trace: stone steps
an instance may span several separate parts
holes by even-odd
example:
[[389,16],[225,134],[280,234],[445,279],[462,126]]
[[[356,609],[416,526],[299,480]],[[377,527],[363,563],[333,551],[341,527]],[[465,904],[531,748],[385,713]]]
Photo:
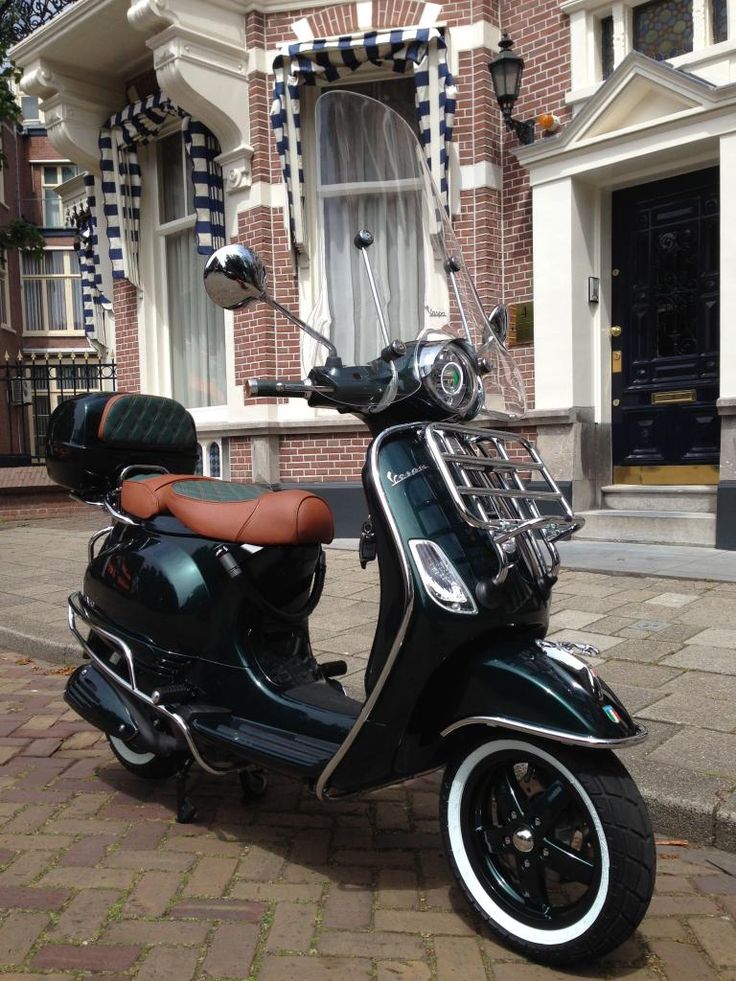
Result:
[[662,511],[710,513],[714,514],[716,510],[716,485],[633,485],[619,484],[602,487],[602,507],[607,509],[639,511]]
[[584,528],[574,536],[579,540],[703,546],[714,547],[716,518],[715,513],[700,511],[681,511],[667,509],[647,510],[628,508],[608,508],[580,512],[586,523]]

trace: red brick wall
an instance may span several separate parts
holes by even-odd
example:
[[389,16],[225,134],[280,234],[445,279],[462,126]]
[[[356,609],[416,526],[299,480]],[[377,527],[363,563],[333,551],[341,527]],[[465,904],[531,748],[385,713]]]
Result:
[[[519,100],[513,114],[520,119],[535,118],[544,111],[554,112],[563,124],[571,118],[571,110],[565,106],[565,93],[571,87],[569,18],[561,12],[558,0],[543,0],[533,3],[515,4],[502,0],[500,10],[503,27],[514,41],[514,48],[526,61]],[[531,195],[527,173],[520,167],[511,151],[518,145],[517,138],[504,127],[502,137],[504,176],[503,211],[504,233],[504,299],[508,304],[532,299],[532,230]],[[536,139],[545,139],[537,127]]]
[[237,481],[248,482],[252,479],[252,467],[251,440],[247,437],[234,437],[229,440],[229,450],[230,478]]
[[280,441],[280,479],[285,482],[302,481],[329,482],[334,481],[359,481],[370,436],[362,433],[349,436],[324,436],[312,434],[282,437]]
[[0,525],[5,521],[11,521],[65,516],[72,514],[80,514],[85,510],[86,506],[71,500],[66,492],[54,488],[47,492],[4,494],[0,495]]
[[137,288],[127,280],[115,280],[113,286],[113,304],[115,317],[116,335],[117,387],[119,391],[140,392],[140,358],[137,308],[138,310]]

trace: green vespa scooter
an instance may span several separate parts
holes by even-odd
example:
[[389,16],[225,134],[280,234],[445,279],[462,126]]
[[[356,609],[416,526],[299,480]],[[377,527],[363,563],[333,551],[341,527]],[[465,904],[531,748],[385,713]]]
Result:
[[[104,732],[121,764],[143,777],[178,776],[180,821],[194,817],[185,782],[192,762],[216,775],[238,773],[250,793],[263,792],[268,769],[307,781],[325,803],[444,767],[439,816],[451,867],[471,905],[506,944],[543,963],[568,963],[600,957],[626,940],[644,916],[654,887],[655,850],[647,811],[633,781],[613,752],[647,736],[588,662],[595,649],[544,641],[559,563],[555,542],[580,526],[530,441],[494,427],[524,412],[524,386],[503,341],[504,311],[485,317],[412,128],[386,106],[350,92],[334,91],[317,101],[320,225],[330,236],[314,246],[311,262],[322,288],[308,325],[268,296],[262,262],[243,245],[221,248],[206,264],[205,285],[212,299],[230,310],[265,301],[305,330],[305,381],[250,380],[247,395],[305,398],[309,404],[360,415],[373,434],[362,477],[370,515],[360,541],[360,560],[379,562],[381,601],[362,702],[347,696],[338,681],[343,662],[317,663],[309,641],[309,615],[319,602],[333,521],[328,505],[313,494],[194,477],[196,439],[191,416],[175,401],[143,395],[92,394],[60,404],[49,423],[48,473],[84,501],[108,508],[114,523],[93,538],[83,589],[70,598],[70,625],[90,660],[69,679],[65,698],[81,715]],[[339,144],[336,133],[355,132],[350,148]]]

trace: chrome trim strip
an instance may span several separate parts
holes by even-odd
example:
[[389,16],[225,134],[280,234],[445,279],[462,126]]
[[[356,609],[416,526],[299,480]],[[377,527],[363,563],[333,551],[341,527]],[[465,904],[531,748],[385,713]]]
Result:
[[441,736],[445,737],[461,728],[476,724],[480,724],[507,729],[531,735],[536,735],[565,744],[591,748],[618,748],[635,745],[644,741],[648,735],[648,731],[645,726],[637,725],[637,731],[634,735],[617,739],[608,739],[591,736],[579,736],[561,731],[525,723],[499,716],[471,716],[453,723],[441,732]]
[[398,529],[386,495],[381,483],[378,462],[379,451],[385,439],[401,431],[419,430],[423,424],[410,423],[387,428],[375,438],[369,450],[369,468],[371,477],[388,522],[400,560],[406,598],[406,606],[402,620],[390,651],[379,677],[370,695],[365,702],[357,719],[341,746],[320,775],[315,788],[318,799],[325,799],[328,781],[349,750],[370,714],[392,670],[395,661],[402,646],[413,611],[414,603],[414,590],[412,574]]
[[108,534],[114,530],[114,525],[109,525],[92,535],[88,543],[88,564],[91,564],[95,558],[94,553],[94,546],[98,539]]
[[[100,670],[131,694],[171,721],[179,730],[186,742],[190,752],[197,764],[208,773],[219,776],[234,772],[238,767],[230,766],[219,768],[207,763],[198,751],[186,722],[176,713],[170,711],[160,704],[154,703],[153,699],[135,686],[135,672],[132,652],[127,644],[114,634],[96,625],[91,624],[81,607],[75,600],[81,594],[77,593],[69,596],[68,613],[69,628],[81,645],[84,651]],[[76,617],[80,618],[93,632],[97,633],[123,653],[129,670],[131,683],[122,678],[109,668],[95,653],[89,646],[76,627]]]

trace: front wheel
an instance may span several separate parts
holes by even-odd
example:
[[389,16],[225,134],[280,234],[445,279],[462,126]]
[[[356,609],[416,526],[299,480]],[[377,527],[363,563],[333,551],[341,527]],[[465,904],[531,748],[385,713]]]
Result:
[[508,946],[541,963],[562,964],[598,958],[620,945],[633,933],[648,908],[654,885],[656,862],[654,840],[647,810],[630,775],[612,752],[570,749],[557,744],[512,737],[490,740],[461,750],[446,768],[440,803],[440,822],[452,869],[470,903]]

